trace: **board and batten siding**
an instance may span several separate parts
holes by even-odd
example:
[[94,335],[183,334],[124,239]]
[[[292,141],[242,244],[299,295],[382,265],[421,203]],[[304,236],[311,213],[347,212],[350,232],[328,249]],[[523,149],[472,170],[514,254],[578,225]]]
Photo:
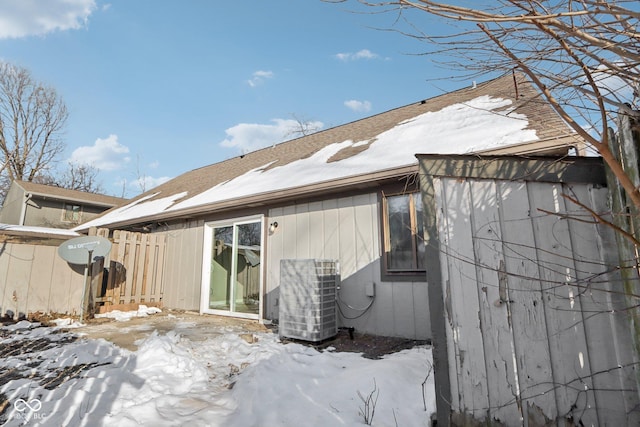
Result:
[[204,221],[190,221],[181,225],[171,226],[169,230],[162,232],[166,237],[163,306],[174,309],[191,310],[198,311],[200,306],[202,267],[202,259],[204,228]]
[[[382,282],[381,277],[381,233],[379,200],[376,192],[348,197],[299,204],[270,209],[268,223],[278,222],[278,226],[274,233],[267,236],[267,257],[265,318],[277,319],[279,314],[278,293],[280,278],[280,259],[325,259],[338,261],[340,273],[339,306],[342,313],[339,320],[340,326],[354,327],[356,331],[384,336],[395,336],[426,340],[431,337],[426,280],[422,282]],[[375,283],[375,299],[368,310],[364,310],[372,300],[365,293],[366,286]]]
[[602,167],[598,160],[559,161],[535,159],[480,159],[425,156],[421,160],[421,181],[426,218],[435,218],[427,226],[431,262],[428,269],[434,315],[434,352],[439,425],[477,425],[487,423],[506,425],[638,425],[640,421],[639,401],[629,325],[619,274],[615,238],[610,228],[595,222],[589,212],[571,201],[566,196],[578,201],[594,212],[607,213],[608,191],[602,185]]
[[80,312],[82,292],[84,283],[84,269],[78,267],[74,268],[60,257],[57,252],[58,246],[66,239],[31,239],[27,242],[10,241],[13,236],[6,237],[0,234],[0,315],[5,316],[8,312],[17,317],[23,317],[35,312],[76,315]]

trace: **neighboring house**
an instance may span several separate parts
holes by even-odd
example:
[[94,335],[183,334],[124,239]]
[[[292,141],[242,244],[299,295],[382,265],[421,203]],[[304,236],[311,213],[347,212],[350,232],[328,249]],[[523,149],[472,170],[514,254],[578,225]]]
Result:
[[415,153],[436,153],[537,154],[564,155],[583,151],[580,140],[522,76],[507,76],[426,100],[190,171],[75,229],[86,233],[93,226],[165,234],[166,242],[162,303],[166,307],[265,320],[278,320],[280,305],[280,260],[305,259],[337,260],[339,264],[340,284],[338,294],[339,324],[365,333],[426,339],[431,337],[424,253],[422,207],[418,183],[418,163]]
[[69,229],[89,220],[93,219],[108,209],[124,204],[125,199],[116,197],[67,189],[55,186],[46,185],[17,180],[12,182],[0,212],[0,223],[24,226],[37,226],[54,228]]

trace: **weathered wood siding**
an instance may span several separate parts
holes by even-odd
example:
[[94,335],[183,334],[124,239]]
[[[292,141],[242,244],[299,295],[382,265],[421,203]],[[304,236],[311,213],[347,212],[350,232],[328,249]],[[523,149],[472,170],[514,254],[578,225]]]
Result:
[[[340,316],[340,326],[353,326],[357,331],[386,336],[398,336],[422,339],[430,338],[430,329],[428,309],[428,295],[426,282],[382,282],[381,277],[380,211],[377,194],[372,193],[357,196],[307,203],[303,203],[269,210],[268,223],[278,222],[278,227],[273,234],[267,236],[267,257],[265,318],[278,319],[279,303],[280,259],[326,259],[339,260],[340,266],[341,286],[339,292],[339,303],[344,316]],[[365,294],[365,286],[375,283],[375,299],[369,310],[363,311],[372,299]]]
[[[452,160],[446,167],[436,167],[423,159],[423,190],[426,213],[435,216],[436,223],[431,222],[429,248],[437,252],[429,278],[432,288],[439,290],[442,317],[434,330],[439,422],[471,425],[487,422],[527,426],[554,425],[637,425],[640,421],[639,403],[627,312],[618,275],[614,235],[609,227],[595,223],[590,213],[562,195],[578,200],[594,212],[607,213],[607,189],[597,185],[556,177],[558,182],[549,182],[550,177],[536,180],[537,172],[550,174],[555,166],[547,160],[547,172],[532,163],[472,161],[463,165]],[[583,168],[597,183],[600,170],[587,163]],[[474,177],[477,164],[486,168]],[[492,169],[495,178],[482,180]],[[435,172],[450,176],[426,176]]]
[[[621,165],[624,172],[631,180],[635,188],[640,187],[640,131],[640,121],[637,110],[635,115],[629,114],[626,107],[619,111],[615,127],[609,127],[608,144],[614,157]],[[637,245],[621,233],[616,233],[619,262],[627,303],[632,308],[627,311],[631,317],[632,331],[632,338],[636,359],[640,359],[640,306],[637,302],[640,291],[640,271],[637,267],[640,259]],[[611,197],[611,209],[615,214],[613,220],[614,224],[629,235],[634,237],[636,241],[640,241],[640,206],[636,206],[622,186],[611,168],[607,168],[607,181]],[[637,381],[640,385],[640,368],[636,373]]]
[[15,316],[25,316],[36,312],[78,315],[81,307],[82,290],[84,283],[84,269],[72,266],[57,255],[57,248],[64,240],[45,238],[31,238],[26,241],[20,242],[20,238],[0,234],[0,315],[6,315],[9,311]]

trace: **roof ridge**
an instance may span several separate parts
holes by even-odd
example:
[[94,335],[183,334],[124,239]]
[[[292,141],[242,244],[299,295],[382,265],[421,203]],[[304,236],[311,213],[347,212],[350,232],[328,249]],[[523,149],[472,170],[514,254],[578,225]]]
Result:
[[414,105],[422,105],[436,100],[442,97],[450,97],[465,91],[474,90],[481,90],[486,86],[494,83],[512,74],[509,72],[494,78],[469,86],[462,87],[449,92],[445,92],[431,97],[425,98],[400,106],[379,112],[375,114],[357,119],[304,135],[272,144],[272,145],[256,149],[249,152],[227,158],[216,162],[192,169],[191,171],[196,171],[216,165],[225,163],[234,159],[244,158],[248,156],[254,156],[262,152],[269,150],[288,144],[293,144],[300,140],[315,136],[321,137],[322,135],[340,128],[352,126],[360,122],[373,120],[377,117],[390,114],[395,111],[401,110]]

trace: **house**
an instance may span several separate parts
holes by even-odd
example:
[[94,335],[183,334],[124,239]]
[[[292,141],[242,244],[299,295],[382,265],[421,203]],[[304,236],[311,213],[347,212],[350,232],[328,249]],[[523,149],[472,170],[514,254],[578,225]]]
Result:
[[39,184],[26,181],[14,180],[11,184],[0,212],[0,223],[24,226],[34,226],[54,228],[69,229],[78,225],[83,222],[91,220],[110,208],[121,205],[125,200],[117,197],[66,189],[55,186]]
[[273,321],[279,320],[281,260],[334,260],[338,263],[340,283],[337,298],[340,325],[371,334],[427,339],[431,337],[428,294],[424,256],[423,225],[416,153],[562,154],[582,152],[581,141],[521,75],[507,75],[499,78],[269,147],[186,173],[74,229],[86,233],[93,227],[161,234],[166,237],[162,302],[165,307]]

